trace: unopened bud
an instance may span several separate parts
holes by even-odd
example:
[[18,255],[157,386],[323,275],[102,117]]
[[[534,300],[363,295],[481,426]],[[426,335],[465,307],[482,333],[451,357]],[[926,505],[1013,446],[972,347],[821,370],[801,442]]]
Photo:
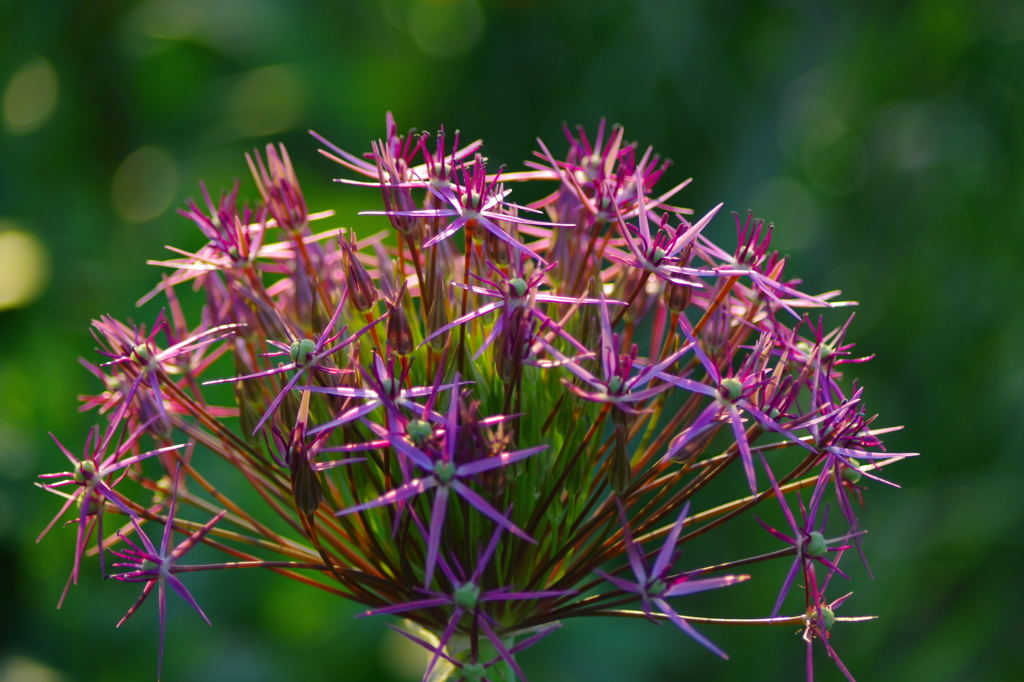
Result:
[[304,453],[297,451],[291,454],[291,477],[293,497],[297,508],[303,514],[310,515],[314,513],[320,505],[323,495],[319,480],[316,473],[311,467]]
[[613,490],[620,495],[624,493],[631,483],[631,473],[629,453],[627,449],[628,429],[621,426],[616,426],[614,444],[609,456],[608,469],[609,482]]
[[[434,280],[435,284],[431,295],[430,306],[427,315],[427,329],[428,335],[432,334],[448,324],[448,317],[445,302],[445,292],[442,278],[438,275]],[[430,339],[429,344],[436,351],[440,351],[445,347],[448,333],[446,332],[437,335]]]
[[392,308],[388,319],[387,336],[389,348],[398,355],[407,355],[414,350],[411,328],[401,299],[399,299]]
[[663,294],[663,300],[666,306],[669,310],[680,314],[689,304],[692,298],[693,287],[681,285],[673,282],[668,282],[665,287]]
[[511,261],[510,247],[505,241],[488,231],[485,237],[485,241],[488,257],[496,264],[500,266],[507,266]]
[[353,244],[342,241],[344,251],[346,284],[348,289],[349,298],[358,311],[364,312],[372,306],[379,296],[372,279],[356,255],[353,245],[356,237],[352,233]]

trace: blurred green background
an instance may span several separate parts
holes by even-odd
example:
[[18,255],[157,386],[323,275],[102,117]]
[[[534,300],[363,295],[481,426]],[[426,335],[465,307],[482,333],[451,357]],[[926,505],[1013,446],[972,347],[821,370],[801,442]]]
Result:
[[[832,642],[860,681],[1023,680],[1024,522],[1024,146],[1024,3],[1016,1],[614,0],[290,0],[0,0],[0,86],[4,98],[0,157],[0,682],[139,681],[155,678],[156,608],[150,603],[119,631],[113,627],[137,593],[100,580],[93,561],[61,612],[54,608],[70,566],[73,531],[55,532],[38,546],[33,539],[59,505],[31,485],[36,474],[64,466],[46,431],[79,445],[93,416],[78,414],[76,395],[98,390],[75,358],[93,354],[88,322],[101,314],[152,320],[156,307],[136,311],[133,303],[159,276],[144,260],[163,257],[163,244],[198,246],[197,231],[174,211],[204,178],[215,193],[241,176],[244,196],[256,195],[241,154],[274,139],[287,143],[313,210],[338,209],[338,224],[358,224],[354,211],[377,206],[377,194],[331,183],[340,170],[316,154],[311,127],[347,149],[363,152],[383,131],[384,111],[393,110],[401,129],[460,129],[469,139],[484,138],[489,158],[517,169],[541,137],[563,154],[562,121],[595,127],[601,115],[625,125],[626,136],[675,159],[668,183],[696,177],[679,202],[701,210],[723,200],[728,210],[751,209],[777,225],[776,241],[813,292],[837,287],[862,304],[850,337],[878,359],[851,372],[865,384],[868,409],[907,429],[886,438],[891,450],[924,453],[892,471],[902,491],[872,488],[865,518],[874,582],[851,560],[855,593],[842,611],[882,616],[876,622],[835,626]],[[189,582],[215,624],[211,630],[180,603],[171,602],[165,679],[184,681],[396,681],[417,679],[409,650],[379,622],[353,621],[354,608],[271,575],[193,575]],[[703,628],[734,660],[722,663],[672,628],[640,622],[578,621],[521,657],[533,682],[801,679],[804,647],[792,630]],[[682,610],[732,616],[766,615],[774,601],[777,571]],[[737,524],[717,555],[737,556],[764,535],[753,522]],[[735,243],[729,217],[721,217],[712,230],[729,249]],[[818,680],[840,679],[818,649]]]

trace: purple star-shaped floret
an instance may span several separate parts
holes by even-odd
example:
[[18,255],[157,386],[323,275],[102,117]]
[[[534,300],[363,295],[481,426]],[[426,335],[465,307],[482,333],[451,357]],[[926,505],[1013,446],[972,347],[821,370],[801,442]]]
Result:
[[[116,482],[108,482],[110,476],[150,457],[182,448],[184,444],[164,447],[128,457],[124,457],[136,444],[145,431],[159,417],[155,416],[132,433],[112,453],[106,454],[118,426],[116,421],[111,422],[105,435],[101,438],[99,428],[94,426],[89,433],[80,459],[75,456],[51,433],[51,437],[73,466],[73,471],[39,475],[50,483],[40,484],[42,488],[56,492],[66,497],[66,501],[58,513],[44,529],[36,541],[40,541],[73,504],[78,503],[80,508],[74,563],[69,583],[77,584],[81,559],[85,551],[91,531],[88,518],[95,513],[100,547],[101,570],[105,574],[102,525],[103,511],[102,502],[106,500],[134,519],[136,515],[113,489]],[[68,485],[74,485],[78,488],[70,495],[57,490]]]
[[159,622],[160,632],[158,659],[158,681],[162,667],[166,620],[166,589],[168,585],[209,623],[210,621],[180,580],[174,575],[176,562],[205,537],[226,512],[222,511],[179,544],[172,551],[170,547],[177,501],[178,477],[176,472],[174,483],[174,492],[165,523],[164,531],[159,548],[155,547],[133,517],[132,524],[145,547],[141,548],[125,537],[120,536],[130,547],[120,551],[110,550],[126,561],[115,566],[132,570],[112,575],[115,579],[126,582],[145,582],[142,594],[116,626],[119,627],[139,608],[152,591],[154,586],[158,587]]
[[773,528],[755,516],[756,520],[774,536],[796,548],[796,557],[784,581],[771,615],[774,618],[779,612],[783,602],[797,576],[801,571],[806,572],[806,563],[815,561],[846,578],[850,578],[825,556],[829,552],[841,552],[850,546],[830,547],[823,534],[827,524],[828,506],[823,512],[821,523],[817,524],[818,513],[828,478],[819,479],[812,494],[809,509],[804,507],[802,499],[798,500],[803,522],[798,524],[770,468],[762,455],[762,463],[793,534],[792,537]]
[[670,531],[650,571],[646,567],[642,550],[633,538],[621,502],[616,499],[623,530],[623,540],[629,562],[637,582],[630,582],[599,570],[594,571],[618,589],[640,596],[643,610],[650,618],[653,605],[688,635],[724,659],[729,658],[723,651],[702,635],[669,605],[665,598],[680,596],[736,584],[749,579],[749,575],[733,575],[714,578],[692,579],[686,575],[670,577],[669,573],[676,558],[676,545],[689,509],[689,502],[684,506],[677,520]]
[[737,376],[723,377],[719,369],[709,358],[694,337],[684,316],[680,316],[680,328],[698,357],[714,386],[692,380],[663,373],[658,376],[664,380],[687,390],[709,396],[714,400],[694,421],[690,426],[670,443],[665,459],[670,459],[691,441],[724,416],[731,424],[751,491],[757,493],[757,485],[751,448],[744,428],[740,410],[747,412],[763,426],[780,434],[793,443],[815,453],[813,446],[803,441],[753,404],[750,399],[751,395],[763,382],[758,372],[749,371]]
[[277,395],[255,427],[253,435],[271,418],[285,398],[304,375],[309,382],[309,370],[315,370],[331,374],[338,374],[343,371],[324,363],[331,355],[353,343],[386,317],[386,313],[339,343],[335,343],[348,328],[344,327],[336,333],[332,333],[345,303],[346,298],[344,294],[334,314],[323,331],[315,340],[295,337],[288,344],[271,340],[267,342],[280,351],[265,354],[266,357],[288,356],[292,362],[271,369],[243,376],[204,382],[204,385],[227,383],[259,378],[291,371],[295,373]]
[[[498,651],[500,659],[509,664],[521,680],[526,677],[515,661],[513,649],[507,648],[496,632],[501,629],[500,624],[481,607],[484,603],[495,601],[525,601],[570,596],[577,592],[561,590],[522,592],[513,591],[508,587],[483,590],[480,585],[481,577],[496,549],[502,532],[509,525],[499,524],[493,534],[473,573],[467,578],[456,574],[444,559],[440,559],[441,568],[452,587],[451,593],[444,593],[427,590],[420,590],[429,596],[424,599],[367,611],[360,616],[404,613],[415,610],[447,606],[452,607],[452,613],[436,647],[426,646],[435,653],[427,669],[424,679],[429,678],[431,671],[442,656],[460,665],[442,652],[455,633],[463,615],[468,613]],[[527,640],[519,650],[534,642]],[[487,668],[499,659],[482,666]],[[420,644],[427,644],[417,639]]]
[[463,464],[457,464],[454,459],[458,427],[458,404],[457,393],[460,382],[458,373],[453,382],[453,393],[444,428],[440,453],[424,445],[425,450],[415,446],[406,434],[387,433],[387,439],[398,452],[429,474],[411,480],[371,501],[341,510],[339,516],[397,503],[436,488],[428,538],[428,551],[425,569],[425,586],[430,585],[438,553],[441,533],[449,495],[454,492],[479,511],[512,533],[531,543],[535,541],[498,511],[464,481],[478,474],[516,462],[545,450],[549,446],[543,445],[490,457]]

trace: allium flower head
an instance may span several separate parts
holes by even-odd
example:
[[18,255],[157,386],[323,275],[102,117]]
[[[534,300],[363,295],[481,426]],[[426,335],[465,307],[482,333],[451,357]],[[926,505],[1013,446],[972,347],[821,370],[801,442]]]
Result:
[[[526,679],[517,654],[577,617],[666,619],[699,645],[724,658],[723,649],[700,632],[706,623],[800,627],[809,646],[817,639],[850,679],[827,639],[833,623],[863,620],[834,614],[846,597],[829,601],[823,595],[833,574],[857,581],[857,571],[838,569],[845,549],[870,553],[856,511],[889,466],[915,453],[886,453],[862,387],[842,374],[868,358],[853,358],[849,318],[830,331],[824,326],[840,292],[805,293],[770,246],[774,227],[751,214],[737,221],[737,245],[721,248],[707,236],[723,205],[697,210],[673,205],[691,180],[657,191],[671,164],[602,121],[596,135],[566,129],[568,149],[559,159],[543,141],[525,170],[508,170],[487,158],[481,141],[459,147],[459,135],[402,133],[389,113],[383,135],[360,156],[314,134],[345,173],[338,190],[363,199],[385,229],[358,236],[330,211],[310,212],[288,154],[281,145],[247,157],[260,195],[246,205],[236,183],[215,203],[206,189],[181,212],[207,240],[200,249],[154,263],[171,271],[144,300],[165,296],[167,309],[148,327],[103,317],[93,324],[103,362],[82,362],[102,385],[81,401],[107,422],[90,433],[81,459],[58,443],[74,470],[44,475],[41,486],[65,498],[49,530],[77,503],[71,586],[90,552],[114,551],[122,560],[118,581],[145,583],[138,605],[157,589],[162,639],[167,585],[202,614],[178,576],[187,571],[261,568],[366,607],[364,614],[405,618],[401,633],[428,650],[427,682]],[[783,546],[768,555],[725,554],[706,566],[694,564],[685,544],[711,531],[720,535],[764,503],[780,505],[785,525],[765,527]],[[687,595],[729,586],[752,605],[749,619],[726,619],[683,612]],[[231,557],[224,563],[181,565],[184,554],[200,543]],[[760,562],[791,561],[782,589],[758,579]],[[548,184],[536,202],[516,203],[517,187],[523,182]],[[807,601],[794,615],[781,615],[796,585]],[[181,296],[197,296],[202,312],[189,323]],[[770,617],[758,613],[757,588],[776,601]],[[121,515],[121,533],[102,535],[106,515]],[[158,548],[145,533],[155,526],[164,531]],[[203,520],[178,518],[185,506]],[[806,308],[824,313],[812,323]]]

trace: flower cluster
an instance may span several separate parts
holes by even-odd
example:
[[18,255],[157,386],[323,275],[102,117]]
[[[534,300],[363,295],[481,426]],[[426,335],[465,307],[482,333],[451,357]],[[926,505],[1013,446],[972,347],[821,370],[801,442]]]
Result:
[[[836,617],[841,598],[824,595],[846,549],[864,550],[857,513],[867,481],[882,481],[881,468],[913,453],[885,453],[857,386],[844,384],[841,365],[854,363],[844,324],[831,333],[803,310],[844,306],[836,291],[810,296],[785,274],[786,260],[770,248],[772,225],[736,214],[737,247],[724,251],[704,234],[722,205],[695,211],[668,203],[687,183],[654,192],[669,164],[601,123],[595,138],[567,129],[568,153],[559,161],[542,141],[527,170],[507,173],[484,157],[481,142],[449,146],[444,132],[400,135],[389,114],[385,136],[359,157],[320,138],[324,155],[346,168],[346,192],[380,191],[387,228],[376,234],[312,226],[332,221],[333,212],[310,214],[285,148],[247,157],[261,197],[251,206],[239,206],[237,183],[215,203],[208,192],[181,211],[209,240],[199,251],[156,263],[171,271],[142,302],[161,295],[168,305],[148,330],[104,317],[93,324],[103,363],[82,362],[103,384],[102,393],[82,399],[103,416],[79,459],[58,442],[73,469],[43,476],[41,486],[66,500],[51,526],[77,504],[73,584],[85,555],[115,553],[114,579],[144,584],[141,601],[158,586],[162,638],[167,585],[205,617],[178,576],[196,570],[263,568],[368,607],[365,615],[401,614],[400,632],[429,651],[425,680],[508,681],[525,677],[515,655],[573,617],[636,617],[669,621],[713,654],[726,655],[698,626],[709,623],[801,626],[810,653],[816,639],[850,680],[828,638]],[[777,551],[699,566],[680,558],[681,546],[766,502],[780,504],[788,529],[766,527],[779,544]],[[685,595],[743,583],[751,566],[771,560],[793,561],[771,613],[744,620],[685,615]],[[229,555],[225,563],[184,565],[178,563],[199,542]],[[255,492],[244,499],[228,496],[218,457]],[[191,287],[205,302],[198,321],[187,321],[177,296]],[[514,203],[512,185],[548,186],[536,202]],[[795,616],[779,616],[796,590],[805,593]],[[104,536],[104,516],[121,515],[121,530]],[[159,548],[146,536],[146,523],[164,528]],[[828,523],[829,500],[842,511]]]

